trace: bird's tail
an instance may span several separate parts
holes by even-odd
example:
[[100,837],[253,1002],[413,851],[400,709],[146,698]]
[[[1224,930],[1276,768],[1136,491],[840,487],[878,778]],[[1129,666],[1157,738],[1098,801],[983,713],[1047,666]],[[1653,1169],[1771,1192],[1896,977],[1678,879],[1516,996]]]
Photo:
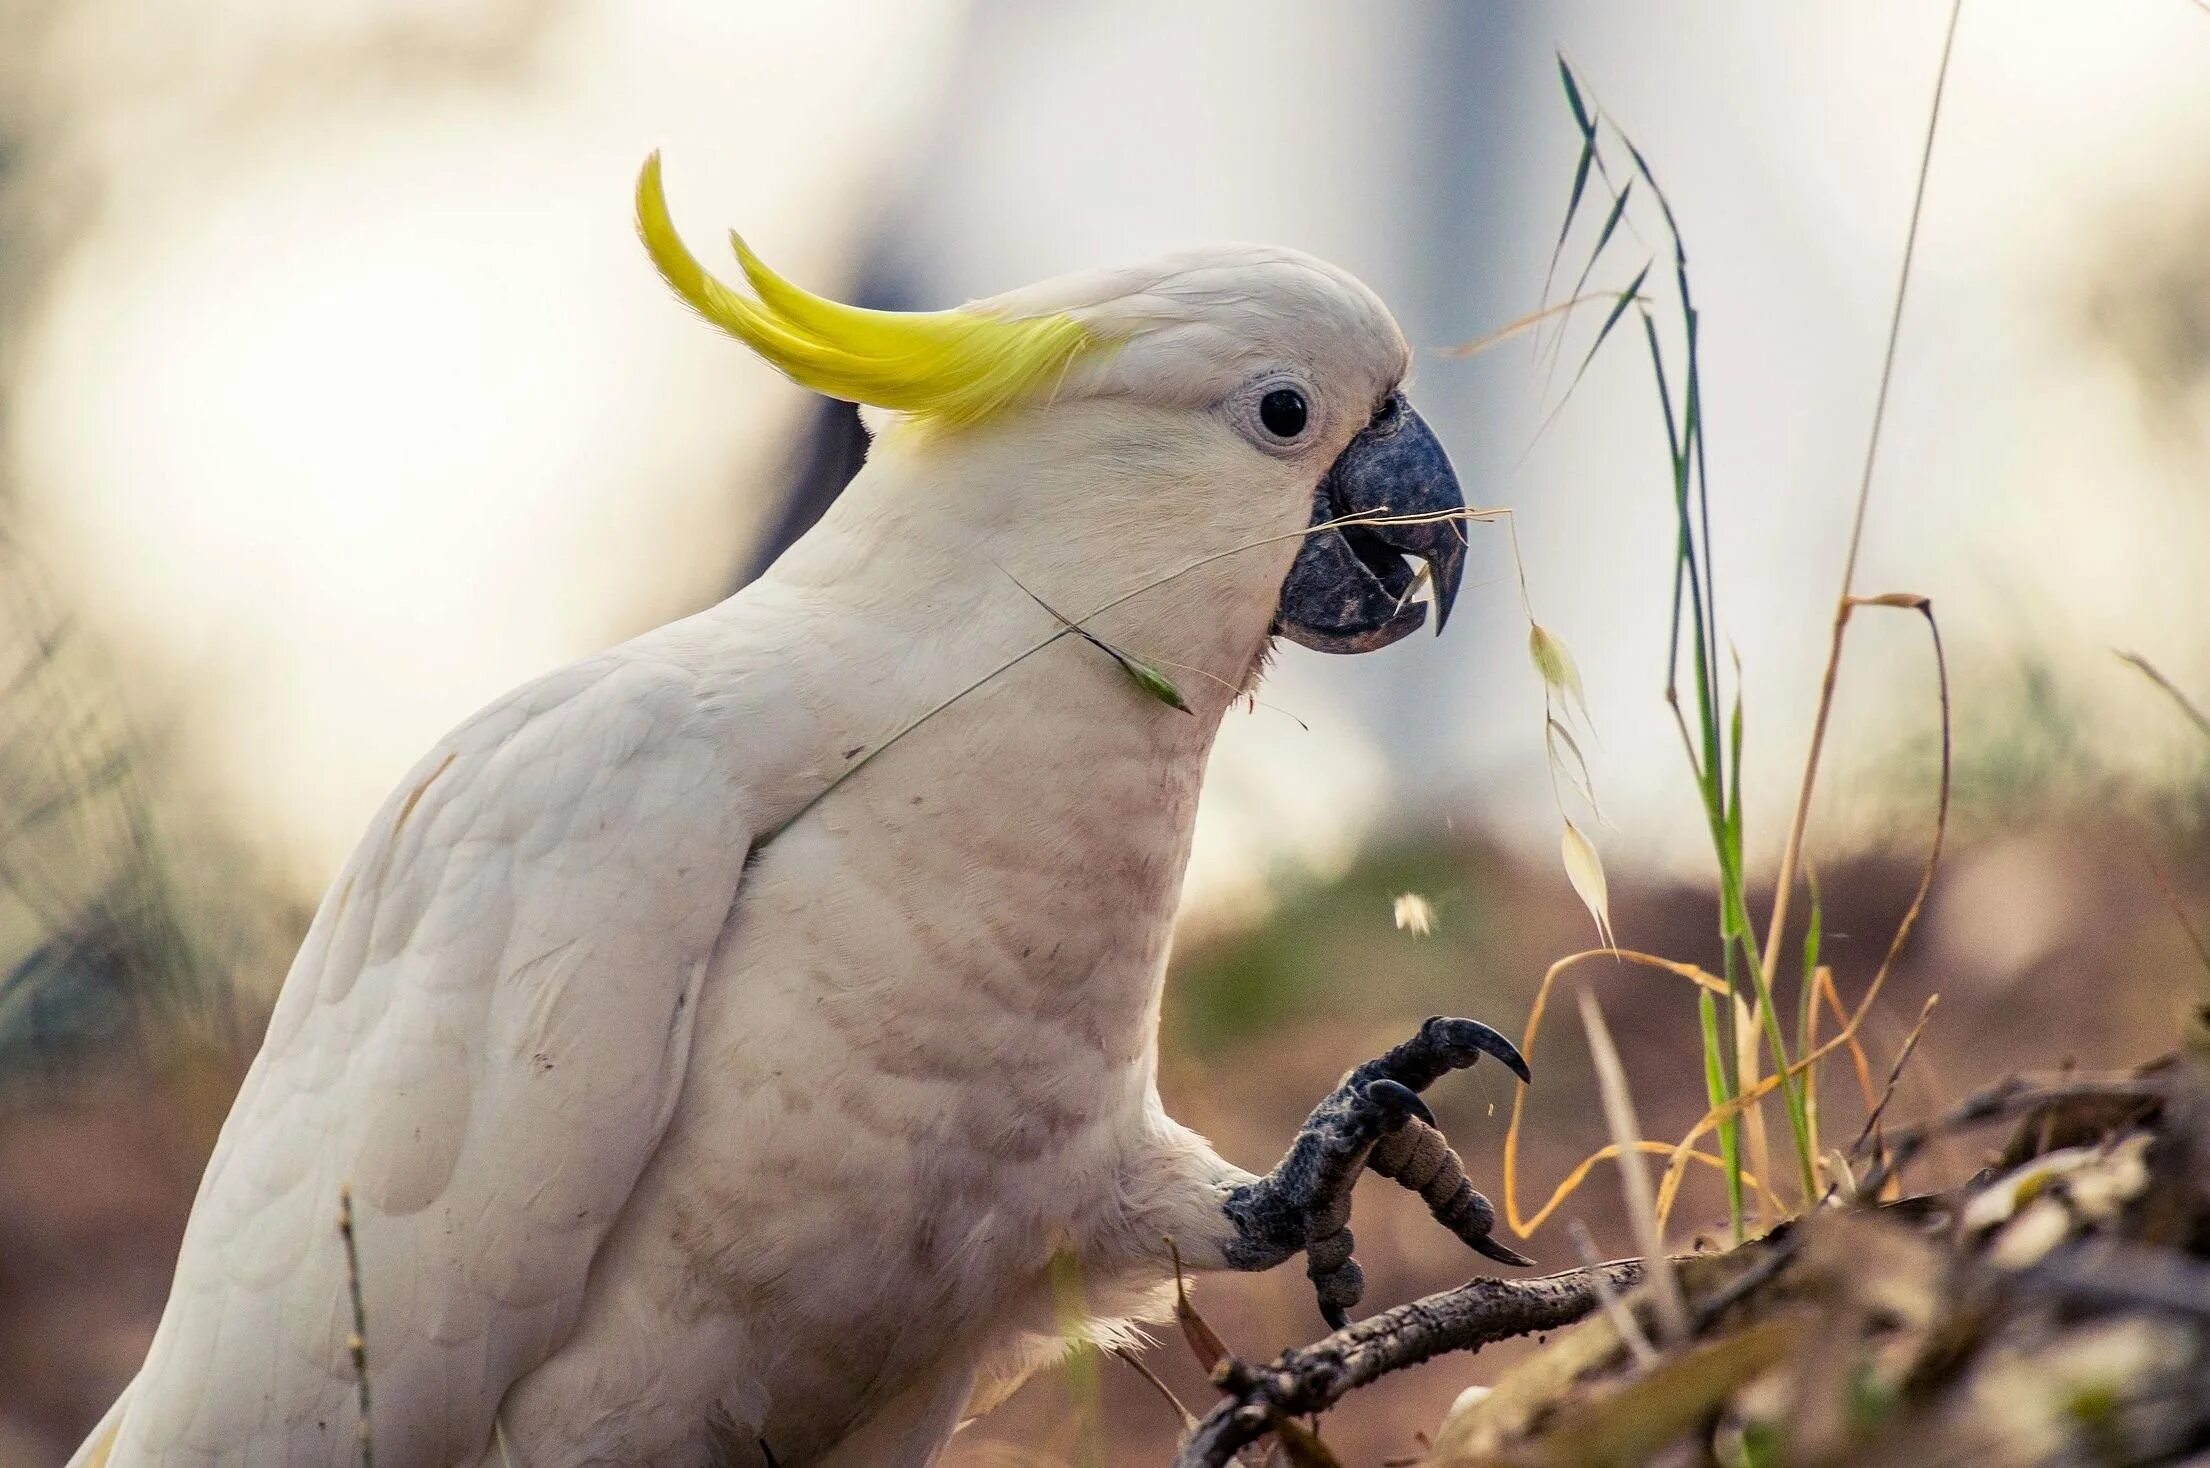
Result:
[[68,1462],[67,1468],[108,1468],[110,1457],[118,1437],[125,1409],[131,1394],[130,1388],[126,1387],[85,1441]]

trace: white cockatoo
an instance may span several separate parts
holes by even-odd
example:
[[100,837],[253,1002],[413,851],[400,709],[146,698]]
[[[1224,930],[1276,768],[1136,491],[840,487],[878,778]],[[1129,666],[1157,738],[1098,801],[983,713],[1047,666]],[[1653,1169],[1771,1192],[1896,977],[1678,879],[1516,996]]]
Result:
[[[801,384],[868,407],[868,462],[819,525],[729,601],[518,688],[433,747],[386,803],[318,909],[203,1178],[148,1357],[76,1461],[113,1468],[354,1463],[365,1405],[377,1468],[609,1464],[887,1467],[932,1462],[955,1429],[1075,1333],[1099,1338],[1157,1311],[1177,1267],[1263,1269],[1306,1252],[1324,1314],[1338,1323],[1361,1290],[1345,1224],[1353,1181],[1371,1168],[1418,1189],[1461,1238],[1514,1263],[1415,1093],[1486,1051],[1527,1075],[1513,1046],[1482,1024],[1444,1019],[1344,1079],[1270,1174],[1246,1173],[1163,1112],[1154,1087],[1162,976],[1205,760],[1223,712],[1254,687],[1276,635],[1333,652],[1380,648],[1424,623],[1407,554],[1427,561],[1438,628],[1462,574],[1461,495],[1441,446],[1400,394],[1410,353],[1383,303],[1343,270],[1282,248],[1209,248],[934,313],[865,312],[806,294],[735,243],[749,295],[709,276],[670,224],[655,157],[638,183],[640,231],[662,275],[693,308]],[[348,1190],[357,1266],[336,1224]],[[358,1286],[366,1372],[351,1351]]]

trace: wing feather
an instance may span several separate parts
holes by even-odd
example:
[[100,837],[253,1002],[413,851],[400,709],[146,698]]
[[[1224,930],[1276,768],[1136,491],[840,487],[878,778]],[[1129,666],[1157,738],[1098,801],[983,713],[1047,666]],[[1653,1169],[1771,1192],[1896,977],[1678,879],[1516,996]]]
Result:
[[592,1257],[659,1139],[680,1088],[697,990],[732,908],[754,825],[732,754],[685,671],[630,648],[544,678],[485,710],[431,752],[390,799],[315,917],[200,1187],[167,1310],[128,1403],[111,1463],[352,1462],[356,1433],[344,1259],[333,1221],[340,1183],[353,1187],[379,1458],[392,1463],[446,1464],[480,1454],[505,1387],[548,1355],[572,1327]]

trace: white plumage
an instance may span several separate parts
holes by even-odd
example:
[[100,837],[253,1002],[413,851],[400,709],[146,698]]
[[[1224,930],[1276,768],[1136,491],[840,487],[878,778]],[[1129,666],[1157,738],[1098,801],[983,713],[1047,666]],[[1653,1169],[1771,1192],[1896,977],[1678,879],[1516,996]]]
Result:
[[[1251,1178],[1162,1114],[1153,1085],[1160,980],[1204,762],[1220,717],[1255,680],[1316,480],[1404,375],[1406,347],[1378,301],[1338,271],[1284,252],[1234,249],[1021,293],[1020,310],[1065,310],[1124,345],[1072,368],[1053,398],[953,432],[893,419],[845,497],[759,582],[724,604],[525,686],[470,720],[426,756],[386,804],[316,915],[200,1188],[164,1318],[142,1371],[78,1461],[121,1465],[348,1464],[357,1454],[345,1263],[334,1221],[341,1182],[354,1191],[378,1466],[764,1463],[886,1466],[929,1461],[962,1416],[1044,1356],[1063,1332],[1052,1281],[1072,1268],[1100,1322],[1144,1311],[1170,1276],[1165,1236],[1194,1268],[1221,1265],[1226,1191]],[[1293,449],[1253,445],[1236,394],[1283,369],[1311,387],[1314,429]],[[1060,631],[1041,600],[1108,640],[1165,668],[1194,712],[1149,700],[1098,648]]]

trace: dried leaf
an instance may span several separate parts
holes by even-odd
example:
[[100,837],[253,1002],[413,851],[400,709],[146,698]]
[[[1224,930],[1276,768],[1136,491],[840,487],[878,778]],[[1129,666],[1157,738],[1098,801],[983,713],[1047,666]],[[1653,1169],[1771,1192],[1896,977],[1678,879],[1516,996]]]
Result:
[[1837,1190],[1834,1195],[1834,1201],[1837,1207],[1843,1200],[1856,1197],[1858,1190],[1855,1174],[1846,1155],[1838,1149],[1830,1149],[1825,1155],[1825,1167],[1835,1180]]
[[1969,1232],[1984,1231],[2010,1219],[2060,1184],[2071,1211],[2094,1223],[2106,1222],[2150,1185],[2147,1155],[2152,1138],[2145,1132],[2135,1132],[2112,1145],[2068,1147],[2040,1155],[1983,1188],[1962,1211],[1959,1224]]
[[1997,1269],[2022,1270],[2039,1263],[2070,1236],[2074,1223],[2067,1209],[2053,1197],[2043,1196],[2035,1199],[2003,1226],[1988,1249],[1986,1257]]
[[1209,1375],[1232,1354],[1221,1339],[1195,1309],[1189,1297],[1178,1249],[1171,1238],[1166,1241],[1174,1264],[1176,1291],[1175,1316],[1194,1358],[1202,1370]]
[[1577,1403],[1559,1412],[1555,1425],[1524,1446],[1514,1460],[1551,1468],[1620,1468],[1648,1462],[1753,1379],[1799,1350],[1813,1327],[1809,1316],[1797,1315],[1763,1319],[1715,1341],[1695,1345],[1676,1354],[1653,1371],[1604,1396]]
[[1394,900],[1394,923],[1397,930],[1410,932],[1417,936],[1428,936],[1432,931],[1435,919],[1435,911],[1430,901],[1420,894],[1408,892],[1398,895]]
[[1606,948],[1616,947],[1611,928],[1608,906],[1608,887],[1604,870],[1595,847],[1571,821],[1564,821],[1561,842],[1562,861],[1571,885],[1596,922],[1601,943]]
[[1199,1420],[1164,1381],[1127,1345],[1113,1345],[1110,1349],[1111,1354],[1128,1366],[1163,1398],[1180,1419],[1182,1431],[1186,1433],[1198,1426]]
[[1341,1462],[1313,1431],[1294,1419],[1278,1415],[1272,1423],[1285,1460],[1294,1468],[1343,1468]]

